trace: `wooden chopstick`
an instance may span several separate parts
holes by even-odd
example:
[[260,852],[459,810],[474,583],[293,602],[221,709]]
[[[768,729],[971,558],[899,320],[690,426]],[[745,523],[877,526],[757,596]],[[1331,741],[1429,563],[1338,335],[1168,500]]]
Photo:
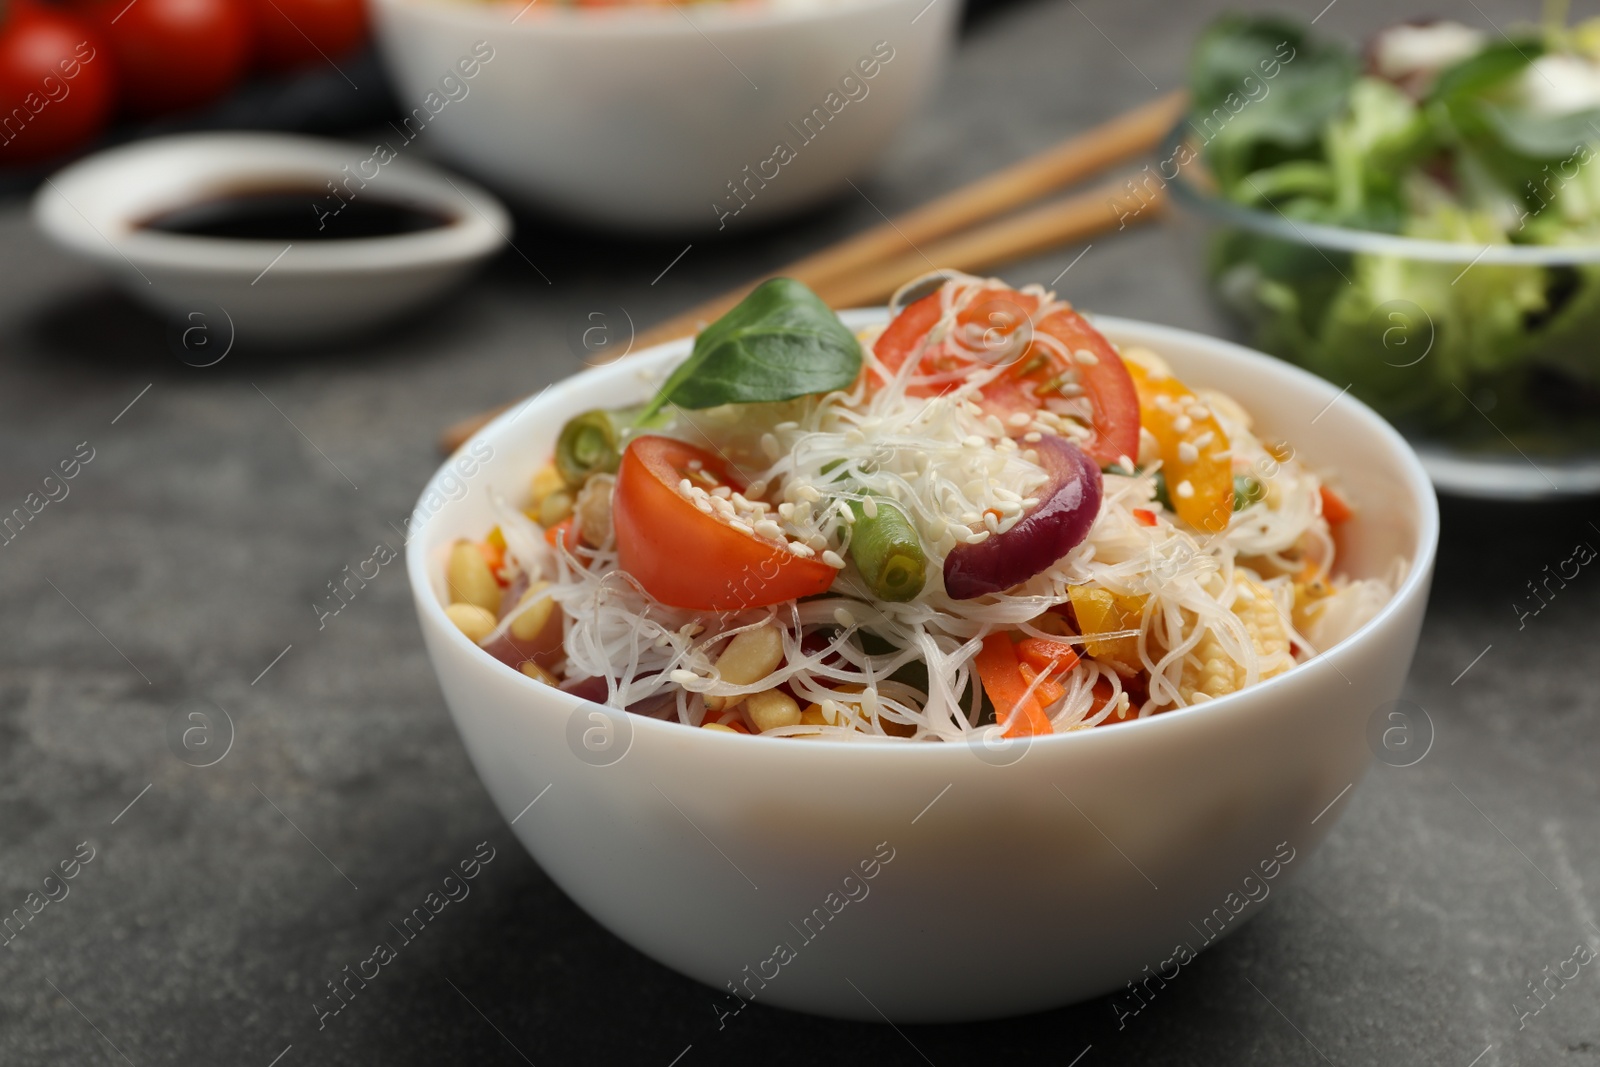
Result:
[[910,279],[942,268],[973,273],[1068,244],[1116,227],[1152,221],[1163,213],[1166,203],[1163,193],[1148,194],[1138,213],[1119,213],[1113,203],[1126,186],[1114,182],[1076,194],[982,227],[978,227],[816,287],[816,291],[831,307],[842,308],[880,304]]
[[[1043,196],[1151,149],[1174,126],[1187,104],[1187,94],[1179,91],[1164,95],[997,172],[732,290],[638,334],[631,348],[636,351],[689,334],[725,313],[768,276],[788,276],[804,282],[835,308],[879,301],[912,277],[940,268],[979,270],[1093,235],[1121,222],[1111,203],[1120,188],[1114,184],[1064,199],[964,233],[957,232],[1015,210]],[[440,436],[441,451],[452,452],[509,404],[452,423]],[[1130,219],[1143,222],[1157,216],[1164,203],[1159,194]]]
[[[766,276],[790,276],[819,291],[830,282],[853,271],[907,253],[908,247],[936,240],[980,221],[999,216],[1156,146],[1172,128],[1186,107],[1187,93],[1171,92],[984,178],[957,189],[903,215],[794,262]],[[694,333],[704,323],[713,321],[739,302],[762,278],[758,278],[643,332],[634,345],[639,349]]]

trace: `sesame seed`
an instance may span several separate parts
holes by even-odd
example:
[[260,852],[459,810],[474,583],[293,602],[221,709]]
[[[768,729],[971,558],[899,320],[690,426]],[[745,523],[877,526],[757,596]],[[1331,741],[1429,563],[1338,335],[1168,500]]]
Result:
[[687,470],[696,471],[703,469],[703,461],[696,459],[691,459],[686,464]]
[[703,497],[695,497],[692,502],[697,509],[706,514],[711,514],[713,509],[708,499]]
[[994,533],[998,533],[998,520],[995,511],[985,511],[983,518],[984,524],[989,532]]
[[788,551],[797,556],[804,558],[809,558],[816,554],[808,545],[798,541],[791,541],[788,546]]
[[998,509],[1002,517],[1015,517],[1020,516],[1023,510],[1023,505],[1019,502],[1003,501],[998,505]]
[[1181,441],[1178,447],[1178,457],[1181,462],[1187,464],[1194,464],[1198,462],[1200,452],[1194,443],[1187,441]]
[[691,671],[679,668],[670,672],[669,676],[670,680],[679,685],[685,685],[698,680],[698,675]]
[[796,493],[802,501],[809,503],[813,503],[821,499],[821,494],[816,488],[808,484],[801,484]]
[[841,626],[847,628],[856,626],[856,619],[850,611],[843,607],[839,607],[834,610],[833,616],[836,622]]
[[1037,507],[1040,502],[1040,498],[1036,497],[1027,497],[1022,502],[1022,506],[1026,509],[1030,509]]
[[1079,349],[1074,353],[1074,357],[1077,362],[1084,365],[1094,365],[1098,364],[1099,360],[1095,353],[1086,349]]
[[1028,425],[1032,420],[1032,416],[1024,412],[1019,412],[1011,414],[1007,421],[1010,426],[1020,428]]
[[822,554],[821,558],[824,563],[836,569],[843,569],[845,565],[844,560],[835,552],[831,550],[825,550]]
[[997,498],[1003,501],[1020,501],[1020,495],[1004,487],[996,487],[994,491]]
[[782,432],[792,431],[798,429],[799,423],[792,421],[786,421],[778,424],[773,428],[777,431]]
[[964,513],[960,516],[960,521],[966,525],[971,525],[981,521],[982,516],[978,513],[969,511]]
[[875,500],[872,496],[866,495],[861,502],[862,510],[866,518],[873,519],[877,517],[878,513],[878,507]]
[[1030,444],[1039,443],[1042,439],[1042,432],[1034,431],[1024,435],[1023,441]]
[[998,451],[1007,452],[1014,452],[1018,450],[1018,446],[1015,440],[1009,437],[1006,437],[999,441],[996,447]]
[[778,524],[769,519],[764,519],[754,524],[754,532],[764,538],[773,539],[783,538],[783,531]]
[[1132,458],[1125,454],[1121,454],[1118,458],[1118,464],[1126,471],[1131,472],[1135,470],[1136,465]]
[[1179,414],[1173,421],[1172,428],[1176,433],[1183,434],[1189,432],[1193,425],[1192,419],[1189,415]]
[[1084,393],[1083,387],[1075,383],[1068,382],[1059,386],[1058,391],[1061,396],[1068,398],[1080,396]]
[[1195,495],[1195,491],[1191,482],[1187,479],[1179,482],[1176,488],[1176,493],[1178,497],[1185,499],[1191,498]]
[[779,515],[786,520],[792,517],[794,509],[794,504],[787,502],[781,502],[778,506],[777,510]]
[[717,498],[725,500],[729,499],[733,493],[730,487],[719,485],[710,491],[711,495]]
[[762,450],[769,458],[776,459],[781,453],[781,449],[775,436],[770,433],[764,433],[760,439],[760,446]]
[[990,537],[990,532],[986,529],[970,535],[967,540],[967,544],[979,544],[986,540]]
[[984,447],[987,443],[985,439],[981,436],[974,434],[964,438],[962,442],[963,446],[970,448],[979,448]]
[[739,520],[735,519],[728,522],[731,527],[745,534],[754,534],[754,529],[749,525]]
[[1215,432],[1208,430],[1203,433],[1194,439],[1194,444],[1197,449],[1203,449],[1210,445],[1215,439]]
[[1189,415],[1196,420],[1204,420],[1211,417],[1211,411],[1205,406],[1198,403],[1194,403],[1189,406],[1187,410]]
[[1037,465],[1039,457],[1037,451],[1029,449],[1023,452],[1021,458],[1031,464]]

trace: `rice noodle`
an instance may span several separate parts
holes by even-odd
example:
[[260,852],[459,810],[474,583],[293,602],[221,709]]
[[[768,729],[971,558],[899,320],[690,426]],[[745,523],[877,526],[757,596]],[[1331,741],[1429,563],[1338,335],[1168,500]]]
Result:
[[[1152,527],[1133,514],[1154,507],[1156,463],[1134,474],[1106,472],[1101,509],[1085,541],[1041,573],[1009,591],[962,601],[948,597],[941,581],[943,560],[958,544],[983,538],[985,512],[1006,513],[1002,528],[1049,479],[1022,439],[973,401],[1028,343],[1073,358],[1058,339],[1024,325],[1007,335],[960,326],[957,319],[978,294],[1004,283],[958,275],[940,288],[941,316],[926,343],[946,342],[971,357],[968,368],[923,375],[914,357],[891,369],[865,344],[865,372],[852,389],[794,402],[679,414],[665,432],[713,446],[779,510],[771,513],[786,539],[847,558],[851,526],[841,513],[841,502],[888,498],[898,503],[922,537],[928,558],[927,582],[920,596],[904,604],[874,601],[853,566],[842,570],[829,594],[813,600],[718,613],[672,608],[655,600],[619,566],[609,531],[598,547],[551,549],[536,525],[505,501],[496,501],[511,569],[543,579],[562,613],[566,677],[604,679],[607,703],[621,708],[671,700],[666,713],[691,726],[704,721],[707,695],[740,698],[784,683],[802,705],[815,704],[827,722],[770,729],[773,736],[963,740],[985,724],[973,662],[983,637],[999,629],[1082,645],[1087,639],[1036,628],[1048,608],[1070,603],[1069,587],[1087,586],[1145,600],[1136,628],[1094,638],[1136,637],[1143,716],[1185,704],[1180,689],[1185,663],[1208,638],[1242,669],[1244,686],[1291,664],[1264,662],[1234,604],[1258,587],[1277,605],[1296,663],[1347,636],[1391,597],[1390,581],[1332,581],[1328,594],[1305,609],[1306,633],[1295,631],[1296,577],[1309,563],[1330,569],[1335,545],[1321,512],[1318,475],[1255,438],[1246,413],[1227,397],[1208,391],[1206,401],[1227,432],[1234,471],[1258,477],[1266,495],[1236,512],[1219,535],[1196,531],[1169,514]],[[1056,732],[1095,726],[1128,701],[1128,683],[1113,665],[1085,654],[1046,711]],[[716,671],[716,658],[734,634],[777,621],[785,655],[773,675],[744,686],[724,681]],[[1046,421],[1067,436],[1088,436],[1086,402],[1051,399]],[[1039,300],[1038,319],[1067,305],[1039,286],[1020,291]],[[1151,352],[1125,353],[1149,367],[1161,363]],[[906,679],[918,663],[925,665],[927,682]],[[940,396],[914,395],[925,388],[954,386]]]

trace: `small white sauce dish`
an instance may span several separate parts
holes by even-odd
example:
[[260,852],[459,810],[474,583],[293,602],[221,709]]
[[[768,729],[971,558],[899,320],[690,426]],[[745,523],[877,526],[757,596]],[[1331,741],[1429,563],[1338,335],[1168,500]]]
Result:
[[[141,141],[89,156],[47,179],[33,199],[33,216],[40,229],[62,248],[105,269],[129,294],[175,320],[222,314],[237,338],[274,344],[317,342],[346,338],[414,310],[454,284],[511,238],[512,222],[503,204],[478,186],[403,155],[400,151],[291,135],[256,133],[197,133]],[[414,207],[444,218],[442,226],[386,236],[320,240],[258,240],[171,233],[147,228],[145,222],[164,213],[237,193],[278,188],[306,189],[306,216],[313,219],[365,197]]]
[[[1337,477],[1357,516],[1340,528],[1341,570],[1355,577],[1385,576],[1397,556],[1411,563],[1392,600],[1350,638],[1285,674],[1210,702],[1121,725],[1036,738],[1019,749],[937,742],[878,743],[737,736],[608,710],[532,680],[486,655],[450,623],[444,609],[444,560],[455,538],[480,537],[495,523],[491,494],[519,500],[567,417],[582,410],[644,400],[658,375],[688,354],[687,338],[576,376],[492,422],[434,476],[413,517],[406,564],[427,649],[471,761],[503,816],[550,877],[597,921],[647,955],[709,985],[718,1013],[736,1014],[741,998],[835,1017],[903,1022],[960,1021],[1022,1015],[1121,989],[1127,981],[1179,982],[1188,957],[1258,915],[1272,893],[1307,871],[1310,856],[1340,818],[1374,754],[1368,732],[1402,691],[1426,608],[1440,522],[1428,475],[1406,442],[1372,410],[1312,374],[1234,344],[1167,327],[1101,317],[1096,324],[1115,342],[1154,348],[1189,385],[1222,388],[1252,412],[1264,437],[1289,440],[1304,463]],[[853,329],[884,320],[878,310],[843,315]]]

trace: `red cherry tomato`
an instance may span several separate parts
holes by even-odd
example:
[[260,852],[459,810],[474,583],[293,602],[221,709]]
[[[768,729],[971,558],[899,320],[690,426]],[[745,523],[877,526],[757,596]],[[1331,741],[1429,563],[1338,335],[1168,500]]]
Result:
[[100,0],[92,11],[111,49],[122,83],[122,101],[128,112],[144,117],[199,107],[223,96],[237,84],[245,72],[250,48],[249,16],[241,0]]
[[248,6],[254,29],[254,52],[256,65],[269,70],[284,70],[336,60],[353,51],[367,39],[368,21],[364,0],[249,0]]
[[[1088,351],[1094,362],[1069,361],[1034,343],[1012,362],[1010,370],[984,387],[980,405],[1005,421],[1010,414],[1033,412],[1044,404],[1037,390],[1068,376],[1091,405],[1093,434],[1082,450],[1103,467],[1139,453],[1139,399],[1128,370],[1108,341],[1076,311],[1062,307],[1032,325],[1035,333],[1049,334],[1073,353]],[[974,366],[971,353],[946,343],[928,344],[928,333],[941,318],[941,293],[935,292],[908,305],[888,326],[873,347],[878,358],[892,373],[914,356],[919,360],[918,375],[943,378],[939,382],[914,385],[907,389],[912,395],[931,396],[955,388]],[[1030,322],[1039,305],[1037,297],[1011,290],[992,289],[979,292],[958,316],[955,328],[978,338],[978,344],[996,344]]]
[[624,452],[613,495],[613,520],[621,569],[634,577],[654,598],[672,606],[705,610],[735,610],[772,604],[827,591],[837,572],[821,560],[801,558],[771,541],[740,531],[719,515],[700,511],[679,487],[685,477],[707,489],[720,485],[742,491],[719,457],[695,446],[662,436],[643,436],[632,441]]
[[110,116],[113,103],[113,64],[100,35],[76,17],[24,0],[13,0],[0,30],[0,165],[24,164],[51,158],[86,144],[102,130]]

